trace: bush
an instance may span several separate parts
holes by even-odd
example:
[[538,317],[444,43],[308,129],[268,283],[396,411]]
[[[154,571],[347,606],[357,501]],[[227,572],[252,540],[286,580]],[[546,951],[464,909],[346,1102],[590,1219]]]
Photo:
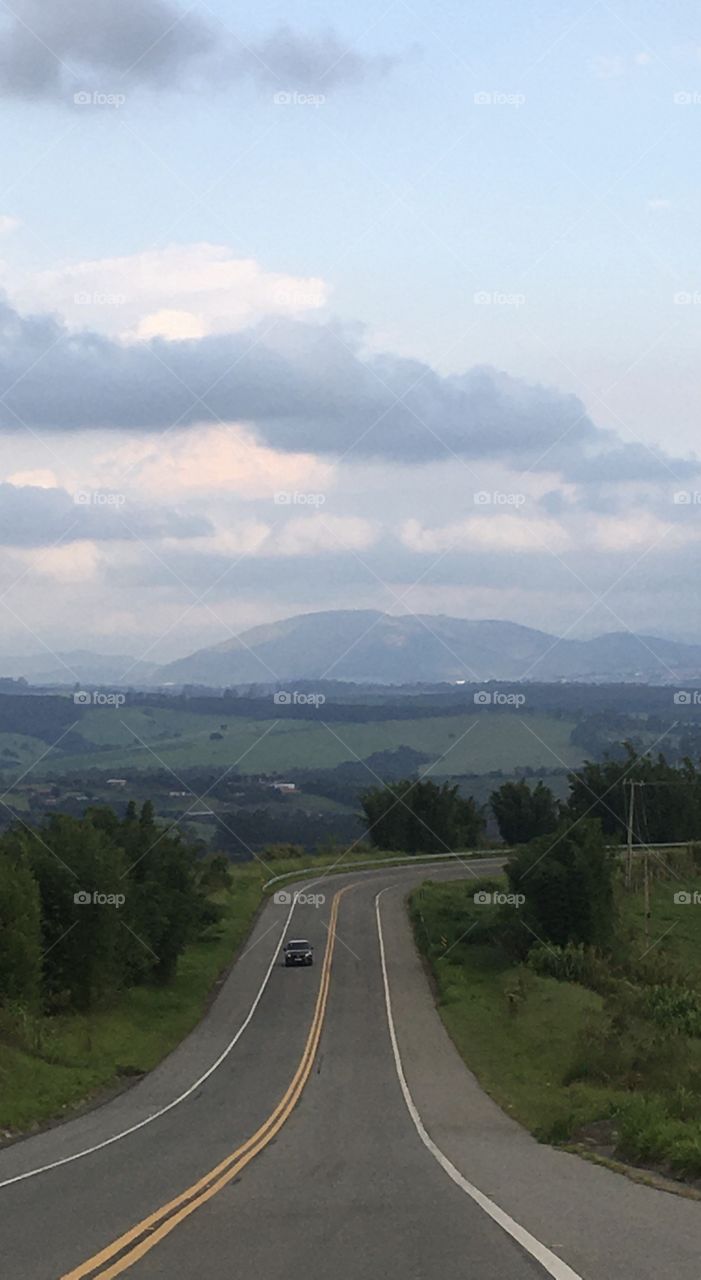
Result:
[[682,987],[672,987],[657,985],[643,989],[639,998],[639,1005],[641,1013],[659,1025],[671,1029],[679,1034],[691,1037],[701,1036],[701,996],[693,989]]
[[[462,963],[462,948],[470,946],[492,944],[501,939],[498,908],[475,903],[475,895],[481,892],[492,893],[502,888],[498,881],[487,878],[471,880],[461,886],[458,894],[454,885],[444,886],[427,881],[411,895],[410,913],[417,935],[424,940],[426,952],[435,960],[446,955],[450,963],[458,964]],[[430,897],[426,892],[430,888]]]
[[692,1079],[691,1056],[689,1042],[685,1036],[664,1031],[640,1015],[635,1007],[637,993],[619,989],[615,996],[609,999],[602,1014],[588,1021],[578,1039],[570,1068],[566,1074],[565,1083],[587,1080],[632,1090],[665,1090],[672,1079],[688,1087]]
[[610,943],[614,925],[613,859],[604,846],[599,823],[581,822],[573,828],[561,827],[556,834],[532,841],[513,856],[506,866],[511,892],[523,895],[525,902],[521,910],[522,919],[531,935],[531,944],[538,940],[564,947],[571,943],[605,947]]
[[298,860],[307,856],[305,846],[289,843],[278,843],[269,845],[264,849],[263,856],[264,860],[277,861]]

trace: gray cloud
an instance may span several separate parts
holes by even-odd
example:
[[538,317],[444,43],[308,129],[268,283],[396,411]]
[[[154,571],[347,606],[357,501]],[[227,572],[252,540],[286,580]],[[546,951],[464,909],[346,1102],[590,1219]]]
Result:
[[205,536],[213,532],[209,520],[193,515],[183,515],[176,511],[153,508],[149,509],[128,500],[124,495],[108,491],[85,490],[72,495],[59,488],[51,489],[2,483],[0,487],[0,545],[7,547],[43,546],[60,542],[64,544],[84,539],[103,541],[161,538],[187,538]]
[[445,377],[419,361],[391,355],[364,356],[357,335],[334,325],[312,325],[286,320],[242,332],[177,342],[160,339],[127,346],[91,332],[71,333],[52,316],[22,317],[7,304],[0,304],[0,426],[7,431],[25,426],[47,430],[121,428],[147,431],[219,421],[251,421],[264,441],[279,450],[422,462],[458,455],[475,459],[497,459],[525,469],[559,472],[564,478],[594,485],[611,481],[680,479],[698,472],[699,464],[622,443],[614,433],[595,427],[578,398],[517,380],[493,369],[477,368],[459,377]]
[[[191,599],[183,584],[197,597],[207,592],[206,601],[215,607],[238,599],[255,600],[294,612],[302,599],[305,604],[333,608],[367,606],[393,611],[398,607],[416,609],[418,597],[437,589],[466,592],[497,589],[500,595],[518,602],[510,607],[522,621],[548,629],[537,617],[537,603],[529,607],[529,619],[521,618],[526,595],[584,612],[592,607],[595,617],[607,619],[611,629],[616,629],[606,604],[596,605],[596,595],[604,595],[617,580],[625,575],[625,581],[617,593],[605,597],[613,612],[628,620],[632,610],[640,618],[648,607],[653,615],[655,592],[688,592],[689,578],[698,572],[698,547],[675,548],[673,562],[663,546],[652,550],[631,572],[631,552],[583,550],[568,554],[566,560],[536,546],[523,553],[482,551],[476,554],[457,549],[441,556],[411,551],[389,541],[362,553],[362,559],[342,551],[315,557],[311,573],[309,557],[255,557],[233,558],[217,552],[175,548],[164,562],[149,557],[148,562],[113,567],[109,583],[127,593],[139,589],[164,592],[175,600]],[[682,612],[668,622],[679,622]],[[396,600],[405,593],[401,607]]]
[[27,98],[72,101],[73,93],[87,87],[115,92],[127,86],[172,89],[225,83],[249,77],[261,83],[301,89],[363,80],[367,74],[384,72],[391,63],[386,59],[366,58],[343,45],[331,32],[311,37],[283,28],[250,45],[219,26],[209,15],[200,15],[169,0],[14,0],[12,13],[7,12],[0,28],[0,93]]

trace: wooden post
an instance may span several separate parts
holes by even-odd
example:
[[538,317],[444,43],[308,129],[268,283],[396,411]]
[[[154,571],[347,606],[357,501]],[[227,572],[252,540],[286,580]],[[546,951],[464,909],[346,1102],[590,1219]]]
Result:
[[630,788],[628,811],[627,832],[627,854],[626,877],[626,886],[630,891],[633,881],[633,838],[634,806],[635,788],[636,784],[633,780],[629,780],[626,785]]

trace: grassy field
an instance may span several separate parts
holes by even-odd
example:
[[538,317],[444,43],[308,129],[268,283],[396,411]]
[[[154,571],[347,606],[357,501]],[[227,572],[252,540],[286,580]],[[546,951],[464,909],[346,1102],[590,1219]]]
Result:
[[[241,774],[283,773],[293,768],[331,768],[343,762],[363,759],[376,752],[408,746],[432,756],[429,771],[437,776],[486,772],[523,766],[537,768],[579,764],[582,754],[568,742],[574,721],[545,715],[477,710],[474,714],[364,723],[323,724],[323,707],[318,720],[284,719],[284,715],[265,721],[242,718],[200,715],[176,709],[91,708],[81,719],[78,731],[99,750],[60,756],[50,751],[33,770],[33,777],[79,772],[87,767],[117,773],[158,768],[161,763],[175,771],[204,766],[229,767],[236,761]],[[46,750],[46,744],[29,738],[20,745],[13,735],[0,735],[0,753],[4,737],[22,760],[37,760]],[[212,741],[212,733],[222,734]]]
[[[701,1177],[701,1037],[667,1029],[641,1018],[612,1022],[604,996],[586,986],[539,975],[526,965],[513,965],[499,948],[483,942],[457,941],[470,916],[474,882],[428,884],[413,894],[412,915],[417,941],[429,960],[438,986],[440,1014],[458,1050],[492,1098],[543,1141],[577,1145],[686,1179]],[[620,933],[631,949],[634,964],[648,968],[648,980],[657,993],[673,972],[693,992],[701,992],[701,906],[673,904],[674,885],[665,882],[654,887],[649,937],[645,937],[641,896],[621,898]],[[701,881],[687,887],[701,889]]]

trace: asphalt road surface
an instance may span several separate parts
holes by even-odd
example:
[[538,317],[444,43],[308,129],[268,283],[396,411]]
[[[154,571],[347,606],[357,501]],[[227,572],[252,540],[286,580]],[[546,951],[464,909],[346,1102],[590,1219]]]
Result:
[[[433,867],[330,876],[308,890],[326,895],[322,905],[268,903],[245,950],[202,1023],[156,1072],[113,1101],[57,1128],[0,1151],[0,1272],[4,1280],[105,1280],[124,1273],[136,1280],[214,1280],[242,1276],[276,1280],[435,1280],[667,1280],[697,1280],[701,1272],[701,1203],[650,1189],[564,1153],[540,1146],[482,1093],[443,1030],[408,926],[403,898],[421,878],[465,877],[465,867]],[[278,950],[285,937],[308,937],[316,947],[314,967],[285,969]]]

